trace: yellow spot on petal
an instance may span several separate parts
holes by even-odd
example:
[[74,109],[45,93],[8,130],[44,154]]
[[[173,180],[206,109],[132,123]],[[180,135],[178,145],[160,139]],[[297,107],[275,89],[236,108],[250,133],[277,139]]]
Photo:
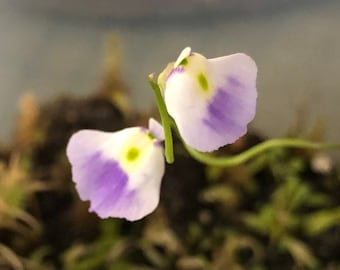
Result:
[[140,154],[140,150],[138,148],[134,147],[133,147],[129,149],[126,154],[126,159],[130,162],[132,162],[136,160],[136,158],[137,160]]
[[200,87],[205,91],[209,90],[208,89],[208,81],[206,77],[203,73],[199,73],[197,77]]
[[154,139],[155,141],[155,137],[149,132],[146,133],[148,134],[146,134],[149,139],[153,141]]

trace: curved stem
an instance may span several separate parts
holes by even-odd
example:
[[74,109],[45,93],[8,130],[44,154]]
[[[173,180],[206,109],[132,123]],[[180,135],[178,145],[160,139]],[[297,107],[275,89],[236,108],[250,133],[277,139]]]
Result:
[[170,123],[169,116],[158,84],[153,80],[153,74],[149,75],[149,83],[155,93],[157,106],[160,114],[162,125],[164,130],[165,142],[165,154],[166,162],[170,164],[174,162],[173,145],[173,141]]
[[340,144],[325,144],[307,141],[302,139],[286,138],[280,139],[274,139],[266,141],[256,145],[249,149],[237,155],[228,157],[215,157],[195,150],[184,143],[183,143],[185,147],[191,156],[197,160],[205,164],[214,166],[223,167],[235,166],[247,161],[255,156],[264,152],[270,149],[287,147],[292,148],[298,148],[321,149],[327,149],[331,150],[340,149]]

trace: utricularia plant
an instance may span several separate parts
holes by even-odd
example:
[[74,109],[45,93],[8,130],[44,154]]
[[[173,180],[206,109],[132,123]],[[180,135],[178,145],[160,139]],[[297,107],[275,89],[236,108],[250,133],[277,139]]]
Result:
[[192,157],[208,165],[221,166],[230,166],[239,164],[272,147],[298,147],[321,148],[336,148],[340,145],[324,145],[297,139],[273,139],[260,144],[236,156],[228,157],[215,157],[207,153],[234,142],[247,132],[247,125],[255,117],[257,93],[256,85],[257,67],[253,59],[245,54],[240,53],[209,59],[187,47],[180,54],[176,61],[169,64],[156,80],[152,73],[149,77],[149,82],[155,94],[162,124],[153,119],[149,120],[148,128],[144,127],[131,127],[115,132],[105,132],[94,130],[80,130],[71,137],[67,147],[67,155],[72,167],[73,180],[76,184],[76,188],[81,199],[90,201],[90,210],[102,218],[113,217],[124,218],[131,221],[140,219],[154,211],[158,204],[160,195],[160,187],[165,168],[165,162],[173,163],[172,131],[176,132]]

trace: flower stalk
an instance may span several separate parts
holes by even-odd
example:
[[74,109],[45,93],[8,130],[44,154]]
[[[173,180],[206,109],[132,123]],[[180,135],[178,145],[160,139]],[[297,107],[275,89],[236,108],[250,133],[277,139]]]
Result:
[[161,118],[161,122],[164,130],[165,142],[165,156],[167,163],[171,164],[174,162],[173,143],[172,133],[171,128],[169,116],[163,99],[159,85],[154,81],[154,74],[150,74],[149,77],[149,83],[155,94],[157,107]]

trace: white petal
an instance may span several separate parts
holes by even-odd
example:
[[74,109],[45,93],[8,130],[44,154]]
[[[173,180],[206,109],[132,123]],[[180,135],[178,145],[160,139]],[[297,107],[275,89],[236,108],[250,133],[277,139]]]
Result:
[[237,54],[208,60],[199,54],[195,53],[188,57],[186,65],[177,70],[175,69],[171,72],[166,84],[164,98],[169,113],[174,119],[178,127],[180,133],[185,142],[190,146],[200,151],[206,152],[215,150],[222,146],[232,143],[246,133],[247,125],[253,118],[255,114],[257,93],[256,90],[256,75],[257,69],[255,63],[250,57],[243,54]]
[[164,131],[163,127],[159,122],[152,118],[150,118],[149,121],[148,127],[150,131],[150,132],[154,137],[160,141],[164,141],[165,138]]
[[72,170],[73,178],[80,196],[84,200],[90,200],[91,205],[90,210],[96,212],[101,218],[110,217],[116,217],[125,218],[129,220],[137,220],[152,212],[157,206],[159,199],[160,185],[162,177],[164,173],[164,163],[163,150],[158,141],[150,137],[145,129],[137,127],[110,133],[91,130],[86,130],[80,131],[73,135],[70,140],[67,147],[67,155],[72,165]]

